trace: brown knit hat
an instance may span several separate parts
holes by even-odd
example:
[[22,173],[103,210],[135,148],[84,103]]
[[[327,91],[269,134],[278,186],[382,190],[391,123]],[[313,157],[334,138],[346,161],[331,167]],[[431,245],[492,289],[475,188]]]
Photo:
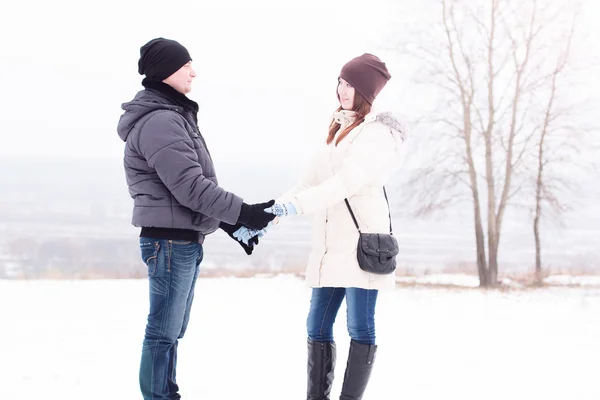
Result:
[[376,97],[391,78],[391,75],[383,62],[377,57],[368,53],[366,53],[351,60],[343,66],[339,77],[345,80],[351,85],[366,99],[369,104],[372,104]]

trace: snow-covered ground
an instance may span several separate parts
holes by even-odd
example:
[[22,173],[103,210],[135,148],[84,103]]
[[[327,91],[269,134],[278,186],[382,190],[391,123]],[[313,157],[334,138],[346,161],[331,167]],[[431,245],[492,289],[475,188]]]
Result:
[[[453,274],[436,273],[419,276],[396,276],[396,282],[400,285],[416,285],[439,286],[447,286],[459,288],[475,288],[479,287],[479,279],[477,275],[469,274]],[[546,286],[555,287],[565,287],[574,286],[600,289],[600,276],[592,275],[572,276],[574,275],[552,275],[545,278],[543,281]],[[525,289],[526,285],[517,281],[507,278],[502,278],[501,283],[504,288],[518,289],[517,288]]]
[[[380,294],[377,313],[379,353],[372,380],[364,399],[448,399],[599,400],[598,361],[600,357],[600,290],[592,287],[550,288],[535,290],[485,291],[477,289],[413,287]],[[0,281],[0,399],[87,399],[139,399],[137,380],[138,364],[146,315],[147,285],[146,280],[96,281]],[[201,279],[197,285],[196,298],[188,331],[180,346],[178,377],[184,399],[305,399],[305,319],[310,293],[301,280],[290,276],[256,278]],[[339,356],[336,382],[332,398],[338,398],[348,342],[345,326],[345,311],[342,307],[336,327]]]

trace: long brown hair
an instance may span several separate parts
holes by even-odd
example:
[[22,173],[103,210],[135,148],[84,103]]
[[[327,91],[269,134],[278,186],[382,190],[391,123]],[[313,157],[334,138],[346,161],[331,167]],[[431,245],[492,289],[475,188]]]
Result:
[[[356,120],[342,131],[335,143],[336,146],[347,136],[352,129],[364,122],[366,116],[371,110],[371,106],[361,94],[357,91],[355,91],[354,100],[354,105],[352,111],[356,111]],[[332,119],[329,129],[329,131],[326,143],[329,145],[334,139],[341,125]],[[341,105],[336,111],[337,112],[342,111]],[[338,101],[339,99],[339,93],[338,95]]]

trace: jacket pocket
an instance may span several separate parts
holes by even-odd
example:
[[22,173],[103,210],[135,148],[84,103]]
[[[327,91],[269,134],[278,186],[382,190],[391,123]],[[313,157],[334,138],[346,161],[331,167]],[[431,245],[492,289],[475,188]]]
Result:
[[214,218],[205,215],[200,213],[192,212],[192,221],[193,229],[198,231],[205,236],[214,233],[219,227],[220,221]]
[[192,212],[192,225],[196,226],[197,227],[201,225],[206,216],[200,213],[196,212]]

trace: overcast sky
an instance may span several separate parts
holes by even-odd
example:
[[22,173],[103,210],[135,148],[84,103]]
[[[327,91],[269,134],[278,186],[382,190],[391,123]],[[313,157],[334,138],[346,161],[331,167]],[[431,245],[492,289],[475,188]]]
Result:
[[[366,52],[384,54],[379,50],[392,24],[399,39],[408,34],[407,21],[419,24],[419,16],[411,13],[410,2],[402,0],[338,1],[302,1],[298,7],[285,7],[291,2],[271,1],[215,1],[211,1],[108,1],[95,3],[67,0],[46,1],[32,0],[4,5],[0,18],[0,78],[2,82],[0,101],[0,156],[121,157],[124,146],[115,132],[122,102],[129,101],[141,87],[137,67],[140,45],[157,36],[179,40],[191,53],[198,76],[190,97],[200,103],[200,127],[216,159],[229,161],[248,157],[276,162],[297,160],[323,139],[330,114],[336,106],[335,87],[339,69],[348,59]],[[393,109],[401,114],[411,109],[419,96],[408,91],[410,69],[383,55],[394,76],[376,104],[379,109]],[[599,38],[600,4],[589,0],[581,20],[582,28]],[[596,39],[590,52],[599,53],[600,41]]]

